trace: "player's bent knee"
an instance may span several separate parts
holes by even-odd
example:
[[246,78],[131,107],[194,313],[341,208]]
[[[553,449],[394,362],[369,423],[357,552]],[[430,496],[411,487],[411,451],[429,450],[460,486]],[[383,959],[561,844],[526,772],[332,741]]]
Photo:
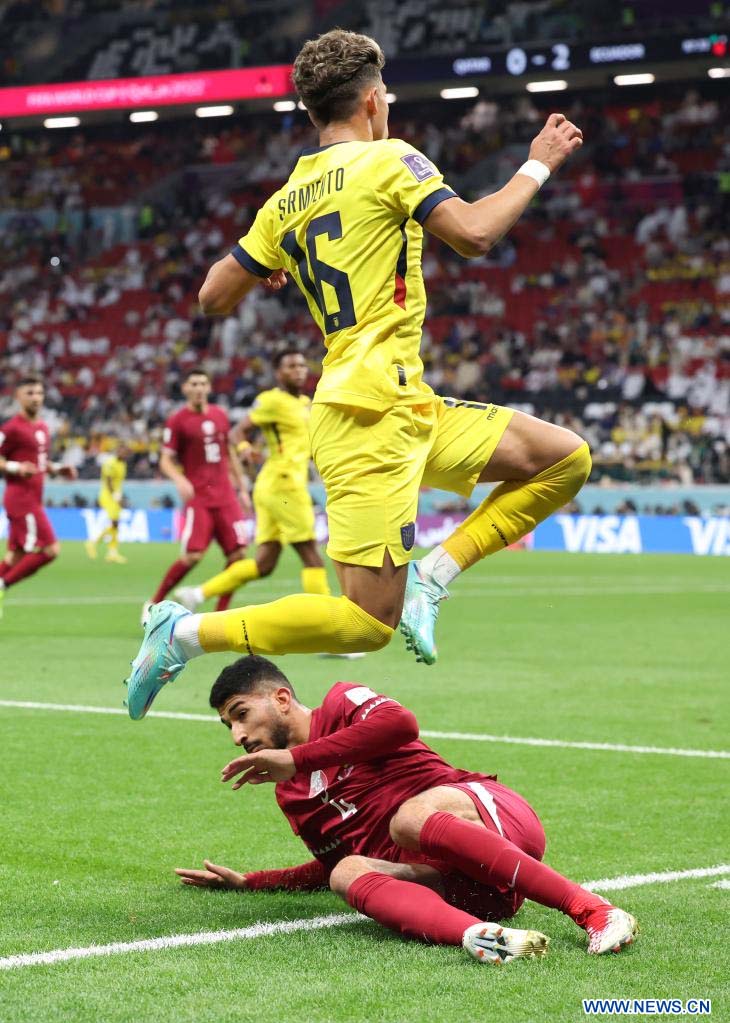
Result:
[[344,899],[351,884],[359,877],[373,869],[368,858],[357,855],[350,855],[339,861],[330,875],[329,881],[330,889],[336,894]]
[[[410,800],[401,806],[391,820],[389,828],[391,838],[399,847],[411,850],[418,850],[423,815],[418,813],[418,809],[414,800]],[[429,817],[431,811],[427,811]]]
[[59,542],[54,542],[53,544],[49,545],[43,549],[43,553],[48,557],[54,559],[60,554],[61,546]]
[[204,552],[190,552],[185,554],[181,560],[187,565],[190,566],[196,565],[202,558]]

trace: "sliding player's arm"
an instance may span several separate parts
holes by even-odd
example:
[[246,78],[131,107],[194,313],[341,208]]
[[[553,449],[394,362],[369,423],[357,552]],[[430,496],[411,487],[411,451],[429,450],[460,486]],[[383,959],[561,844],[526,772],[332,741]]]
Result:
[[419,726],[413,713],[388,697],[378,695],[365,687],[354,686],[344,693],[344,701],[350,700],[345,716],[351,723],[329,735],[285,750],[265,749],[236,758],[223,768],[221,778],[224,783],[238,776],[232,788],[236,790],[247,784],[259,784],[289,780],[299,771],[308,772],[345,763],[355,764],[377,759],[390,754],[418,738]]
[[[458,197],[447,199],[435,207],[424,221],[424,227],[445,242],[461,255],[470,258],[486,254],[511,228],[522,215],[540,187],[537,180],[518,170],[511,180],[500,191],[469,204]],[[529,159],[539,161],[553,174],[582,144],[582,132],[561,114],[551,114],[542,130],[533,141],[529,153]]]
[[238,242],[231,252],[212,266],[199,293],[199,302],[204,315],[226,315],[258,284],[262,283],[271,290],[278,291],[287,281],[273,235],[273,208],[271,198],[259,212],[248,234]]
[[316,859],[297,866],[278,869],[240,873],[229,868],[204,860],[206,870],[199,870],[187,868],[175,868],[175,873],[180,877],[183,884],[196,887],[235,890],[270,890],[274,889],[296,891],[315,890],[327,887],[329,871]]

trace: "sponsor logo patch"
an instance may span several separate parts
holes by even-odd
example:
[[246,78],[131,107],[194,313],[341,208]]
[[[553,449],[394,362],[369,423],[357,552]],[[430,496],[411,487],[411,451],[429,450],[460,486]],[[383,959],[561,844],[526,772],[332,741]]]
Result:
[[416,180],[420,182],[432,177],[436,176],[437,172],[435,168],[426,157],[418,153],[410,153],[401,157],[402,162],[406,165]]

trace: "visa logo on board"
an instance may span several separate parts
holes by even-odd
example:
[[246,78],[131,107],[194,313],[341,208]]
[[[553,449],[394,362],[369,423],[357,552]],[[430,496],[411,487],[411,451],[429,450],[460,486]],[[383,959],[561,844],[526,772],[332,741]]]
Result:
[[584,515],[580,516],[559,515],[555,518],[562,531],[566,550],[573,552],[600,553],[642,553],[642,543],[638,518],[634,516],[622,516],[610,515],[600,516]]
[[682,520],[689,529],[693,553],[700,555],[730,555],[730,518],[712,518],[704,519],[697,517],[687,517]]

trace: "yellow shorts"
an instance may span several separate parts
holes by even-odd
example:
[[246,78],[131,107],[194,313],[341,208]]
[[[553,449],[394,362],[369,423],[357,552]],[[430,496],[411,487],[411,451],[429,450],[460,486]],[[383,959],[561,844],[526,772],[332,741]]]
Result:
[[122,510],[121,505],[110,497],[104,496],[99,497],[99,505],[106,513],[112,523],[118,522],[120,519]]
[[263,479],[260,474],[253,489],[253,501],[256,518],[256,530],[255,541],[257,545],[272,542],[277,542],[283,545],[312,541],[315,537],[315,518],[312,500],[306,485],[287,481]]
[[333,560],[371,567],[381,567],[387,549],[395,565],[407,564],[414,543],[419,487],[430,486],[469,496],[506,429],[513,412],[505,407],[437,397],[434,402],[423,406],[396,406],[383,413],[339,405],[313,404],[310,422],[311,452],[326,489],[329,538],[327,552]]

